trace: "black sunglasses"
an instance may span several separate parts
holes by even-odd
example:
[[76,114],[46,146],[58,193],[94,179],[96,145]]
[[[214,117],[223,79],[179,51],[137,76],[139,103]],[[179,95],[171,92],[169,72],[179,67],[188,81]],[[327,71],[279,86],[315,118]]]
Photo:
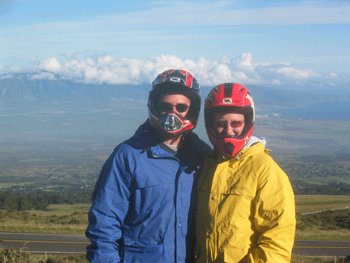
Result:
[[186,112],[190,106],[185,104],[180,103],[175,105],[169,104],[171,103],[160,102],[158,105],[158,111],[161,112],[172,112],[174,107],[175,107],[176,111],[180,113]]

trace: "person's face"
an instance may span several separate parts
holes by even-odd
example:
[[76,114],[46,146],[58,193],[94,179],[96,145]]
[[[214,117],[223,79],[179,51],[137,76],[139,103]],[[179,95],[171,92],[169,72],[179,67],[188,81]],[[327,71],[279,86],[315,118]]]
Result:
[[179,117],[183,118],[186,117],[187,113],[188,113],[191,102],[189,98],[181,94],[167,94],[162,97],[160,102],[159,105],[159,111],[162,115],[166,113],[176,113]]
[[213,114],[214,120],[214,128],[217,134],[217,135],[225,137],[228,136],[237,136],[241,135],[242,132],[245,124],[245,119],[243,114],[237,113],[232,113],[218,112]]

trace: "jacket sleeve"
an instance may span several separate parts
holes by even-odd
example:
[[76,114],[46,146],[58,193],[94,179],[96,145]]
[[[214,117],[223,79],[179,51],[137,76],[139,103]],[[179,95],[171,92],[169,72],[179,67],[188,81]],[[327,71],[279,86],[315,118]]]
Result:
[[131,177],[127,159],[122,152],[117,150],[110,157],[106,162],[103,167],[93,193],[92,198],[92,205],[89,212],[89,224],[86,231],[86,235],[90,240],[91,244],[87,248],[87,259],[91,262],[102,262],[106,263],[113,262],[122,262],[120,250],[122,245],[122,229],[129,205]]
[[287,176],[277,164],[273,161],[271,157],[268,157],[268,162],[259,168],[257,176],[259,177],[257,193],[255,201],[254,214],[254,224],[256,236],[255,237],[256,243],[253,248],[247,256],[247,262],[277,262],[282,263],[291,261],[291,255],[294,242],[296,223],[294,194],[291,185]]

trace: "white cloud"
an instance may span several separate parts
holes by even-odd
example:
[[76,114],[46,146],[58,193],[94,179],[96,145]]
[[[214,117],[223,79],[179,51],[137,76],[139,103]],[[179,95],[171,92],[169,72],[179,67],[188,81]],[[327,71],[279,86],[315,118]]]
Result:
[[292,67],[288,66],[282,66],[284,67],[272,68],[269,69],[270,71],[282,76],[283,77],[296,80],[314,78],[314,77],[318,77],[320,76],[313,71],[314,70],[308,69],[304,70],[296,69]]
[[243,53],[241,56],[233,60],[232,63],[234,64],[239,68],[245,69],[251,71],[253,71],[255,67],[256,66],[252,64],[252,54],[250,53]]
[[[267,36],[265,29],[271,27],[262,27],[263,31],[257,30],[262,25],[278,25],[278,26],[302,24],[318,24],[327,25],[336,23],[345,25],[350,23],[350,5],[345,3],[341,6],[331,5],[320,5],[319,1],[309,2],[285,2],[278,7],[274,7],[254,8],[243,8],[239,6],[241,1],[226,0],[222,1],[150,1],[129,12],[117,12],[113,15],[103,16],[77,16],[73,18],[68,16],[57,16],[50,19],[51,23],[45,22],[40,23],[35,19],[25,19],[25,23],[5,23],[0,33],[0,37],[4,51],[0,58],[3,64],[14,64],[14,58],[19,61],[29,61],[33,59],[32,63],[37,65],[39,56],[58,58],[59,54],[84,51],[86,55],[97,50],[105,54],[116,54],[120,56],[133,56],[145,59],[144,53],[150,56],[176,49],[178,56],[184,57],[195,56],[206,56],[209,47],[215,47],[210,50],[212,57],[216,56],[231,55],[232,50],[245,50],[239,47],[247,39],[258,46],[263,51],[272,39],[264,40]],[[237,66],[238,77],[242,77],[241,70],[253,72],[256,65],[252,63],[252,59],[247,52],[245,57],[241,57],[236,61],[231,61],[230,68]],[[240,31],[233,28],[237,25],[260,25],[257,29]],[[85,75],[95,80],[100,72],[90,68]],[[50,65],[40,65],[41,68],[54,67],[59,71],[59,64],[54,65],[52,60]],[[294,31],[295,35],[309,33],[302,28],[298,32]],[[349,60],[344,51],[343,64]],[[301,53],[301,57],[309,62],[312,58],[307,58]],[[231,41],[237,41],[237,45],[233,42],[228,49],[227,44]],[[217,63],[227,65],[227,61],[223,60]],[[279,52],[271,52],[272,48],[267,53],[273,53],[270,58]],[[305,46],[313,41],[306,40]],[[339,38],[347,35],[339,33]],[[246,73],[248,79],[254,77]],[[253,41],[258,37],[261,42]],[[338,41],[344,45],[346,50],[346,43]],[[309,38],[314,39],[311,33]],[[321,53],[326,56],[325,52]]]
[[1,64],[0,67],[0,71],[4,71],[5,69]]
[[54,33],[58,38],[63,34],[67,35],[72,34],[77,37],[84,37],[85,39],[117,37],[124,37],[128,30],[132,30],[134,34],[128,34],[129,37],[137,38],[139,36],[133,30],[137,29],[140,34],[146,28],[150,28],[157,29],[166,27],[171,28],[187,26],[222,26],[245,25],[288,25],[317,24],[350,23],[350,5],[336,6],[321,6],[316,2],[312,4],[298,4],[282,7],[246,8],[247,9],[238,8],[230,1],[214,1],[205,3],[189,1],[158,1],[150,5],[147,9],[125,13],[120,13],[112,15],[98,16],[93,16],[89,20],[69,22],[59,22],[43,23],[18,27],[9,27],[3,29],[4,37],[14,34],[21,41],[24,36],[34,41],[39,39],[31,33],[35,32],[51,40]]
[[158,27],[171,26],[203,25],[227,25],[260,24],[276,24],[280,25],[303,24],[346,23],[350,22],[350,5],[336,6],[324,6],[320,5],[316,2],[312,3],[303,3],[280,7],[248,8],[237,8],[232,1],[213,1],[204,3],[199,1],[198,2],[180,1],[157,1],[150,9],[122,14],[99,17],[92,23],[102,25],[108,25],[112,28],[116,25],[123,27],[132,28],[136,26],[154,26]]
[[342,6],[323,6],[315,2],[311,4],[302,3],[281,7],[247,8],[237,8],[232,1],[213,1],[204,3],[191,1],[156,1],[143,10],[102,16],[93,16],[89,20],[69,22],[59,22],[43,23],[18,27],[12,27],[4,31],[6,34],[13,33],[17,36],[31,32],[40,32],[48,37],[54,33],[72,32],[73,34],[79,32],[79,37],[113,37],[120,36],[118,32],[124,32],[136,28],[142,32],[144,28],[150,27],[155,28],[193,26],[221,26],[244,25],[285,25],[318,24],[350,23],[350,5],[346,4]]
[[40,63],[37,67],[38,67],[38,69],[44,70],[52,72],[59,72],[61,68],[61,66],[59,62],[58,62],[56,58],[50,58],[41,62]]
[[4,74],[6,75],[0,75],[0,80],[6,79],[10,79],[13,78],[13,75],[9,74]]
[[55,75],[49,72],[41,72],[41,73],[33,75],[31,75],[30,74],[29,79],[33,80],[42,79],[54,80],[56,79]]
[[339,77],[336,73],[324,76],[309,69],[298,69],[293,67],[288,63],[278,63],[274,64],[264,63],[253,63],[253,57],[251,53],[243,53],[242,55],[231,60],[225,57],[218,61],[210,61],[202,57],[197,60],[183,60],[173,55],[161,55],[145,60],[129,58],[115,58],[111,56],[105,56],[94,59],[90,58],[84,58],[77,56],[73,58],[60,62],[54,57],[39,62],[36,68],[36,73],[31,79],[52,79],[59,78],[88,83],[127,84],[135,84],[150,83],[160,73],[167,69],[174,68],[188,70],[197,78],[200,85],[213,86],[225,82],[234,82],[244,84],[275,85],[292,84],[305,84],[313,81],[319,83],[325,81],[331,77],[333,82],[336,82]]
[[10,72],[17,73],[21,72],[21,68],[19,67],[10,67]]
[[265,63],[263,64],[259,64],[255,67],[254,72],[264,80],[268,83],[279,85],[283,85],[284,83],[295,84],[299,85],[311,81],[315,81],[319,82],[326,78],[326,76],[322,76],[321,74],[317,73],[310,69],[298,69],[292,66],[288,63],[279,63],[273,64]]

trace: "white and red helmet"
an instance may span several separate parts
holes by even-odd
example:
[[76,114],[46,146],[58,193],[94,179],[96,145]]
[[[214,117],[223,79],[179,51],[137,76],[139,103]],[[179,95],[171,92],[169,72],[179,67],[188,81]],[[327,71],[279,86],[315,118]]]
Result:
[[[174,135],[178,135],[189,131],[195,128],[199,115],[201,101],[200,96],[200,87],[196,79],[192,75],[192,74],[184,70],[169,69],[158,75],[152,83],[152,86],[149,94],[148,103],[149,120],[152,125],[169,136]],[[185,118],[180,117],[175,113],[171,113],[161,114],[158,105],[162,96],[168,94],[183,94],[191,100],[191,104],[188,112]]]
[[[209,93],[205,101],[204,118],[205,116],[205,124],[208,136],[212,144],[226,157],[232,157],[242,150],[242,149],[247,143],[251,137],[253,132],[255,120],[255,110],[253,100],[247,88],[239,84],[233,83],[224,83],[214,87]],[[242,113],[245,117],[245,124],[241,135],[237,136],[226,136],[224,137],[217,134],[214,128],[213,113],[221,111],[229,113]]]

